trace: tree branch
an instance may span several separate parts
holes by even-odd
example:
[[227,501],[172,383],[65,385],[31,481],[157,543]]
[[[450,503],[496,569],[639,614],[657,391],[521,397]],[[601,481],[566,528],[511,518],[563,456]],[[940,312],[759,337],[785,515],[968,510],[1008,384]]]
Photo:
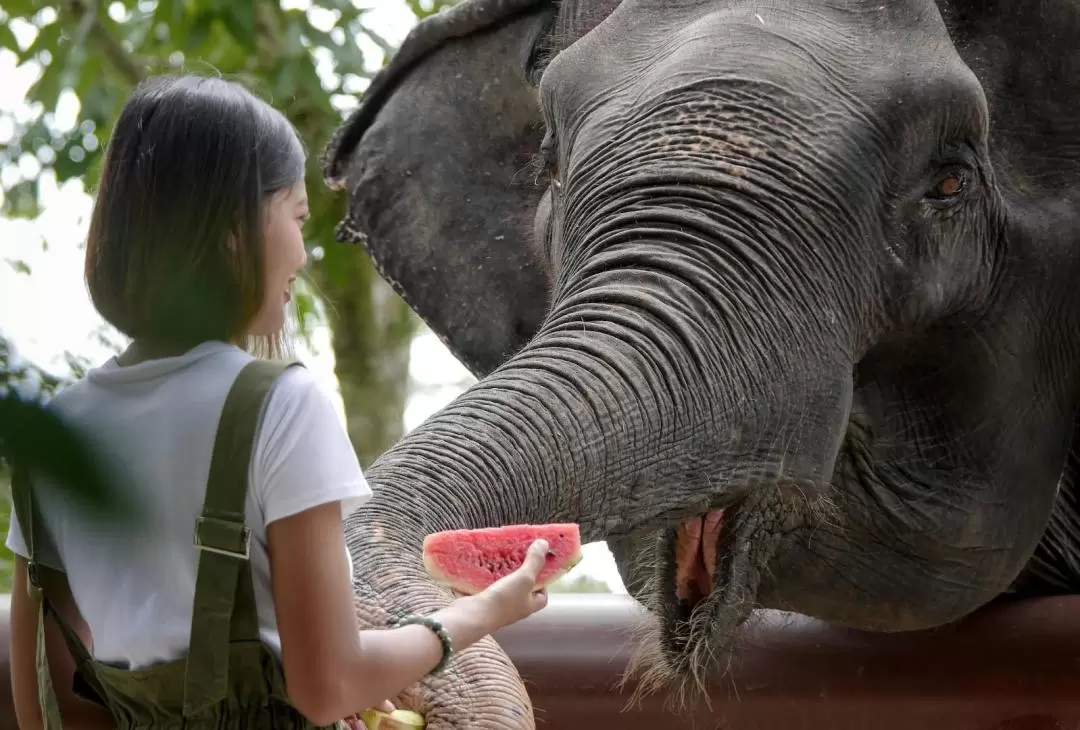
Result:
[[119,73],[130,85],[135,86],[144,79],[144,74],[131,57],[101,24],[96,18],[90,30],[90,40],[97,45],[104,55]]
[[396,50],[395,46],[385,39],[381,37],[381,35],[366,26],[361,26],[361,31],[378,46],[384,55],[386,60],[390,59],[394,54]]
[[[127,83],[133,86],[141,82],[145,75],[132,58],[104,26],[97,17],[93,17],[88,35],[91,42],[93,42]],[[93,14],[93,0],[68,0],[64,4],[76,22],[81,22],[88,13]]]

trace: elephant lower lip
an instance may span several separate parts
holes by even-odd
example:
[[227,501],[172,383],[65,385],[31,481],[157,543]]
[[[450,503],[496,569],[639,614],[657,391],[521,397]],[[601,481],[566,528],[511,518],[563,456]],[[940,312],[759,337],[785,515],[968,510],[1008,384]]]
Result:
[[657,563],[657,586],[646,596],[658,614],[657,670],[668,679],[696,684],[706,669],[718,667],[735,642],[738,629],[750,616],[757,603],[762,576],[770,574],[769,564],[805,516],[791,506],[800,502],[790,500],[783,489],[764,488],[724,500],[723,510],[715,510],[663,531],[658,545],[666,559]]
[[692,607],[707,597],[712,591],[715,581],[718,543],[723,526],[724,509],[720,509],[686,520],[676,528],[675,549],[675,593],[678,600],[688,602]]

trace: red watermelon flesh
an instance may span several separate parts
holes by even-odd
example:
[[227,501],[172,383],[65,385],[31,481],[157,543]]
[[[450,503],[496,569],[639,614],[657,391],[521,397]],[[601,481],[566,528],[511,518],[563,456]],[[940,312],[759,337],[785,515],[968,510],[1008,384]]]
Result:
[[547,587],[571,570],[582,558],[579,525],[571,523],[538,525],[516,525],[492,528],[444,531],[428,535],[423,542],[423,560],[426,569],[436,581],[466,595],[474,595],[520,567],[523,563],[528,549],[536,539],[545,539],[549,545],[546,563],[538,576],[537,589]]

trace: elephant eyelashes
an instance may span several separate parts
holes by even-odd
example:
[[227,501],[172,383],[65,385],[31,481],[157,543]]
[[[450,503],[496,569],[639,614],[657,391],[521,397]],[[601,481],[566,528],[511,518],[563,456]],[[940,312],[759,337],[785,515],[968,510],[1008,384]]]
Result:
[[549,128],[542,142],[540,148],[540,152],[549,175],[553,188],[557,190],[561,190],[562,184],[559,172],[554,136]]
[[562,189],[562,184],[561,180],[558,175],[558,169],[554,167],[548,167],[548,171],[551,184],[554,189],[558,191]]

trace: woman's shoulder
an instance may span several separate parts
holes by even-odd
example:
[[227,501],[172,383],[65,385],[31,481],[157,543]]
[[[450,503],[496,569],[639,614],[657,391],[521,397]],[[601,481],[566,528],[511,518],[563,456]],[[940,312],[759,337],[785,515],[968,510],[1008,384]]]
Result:
[[223,343],[213,342],[200,345],[181,355],[145,361],[130,365],[120,365],[117,357],[113,357],[89,369],[80,377],[64,384],[48,400],[49,407],[62,412],[72,410],[78,411],[90,403],[98,406],[101,402],[120,403],[129,400],[163,399],[170,395],[195,390],[202,392],[226,389],[245,364],[253,357],[240,348]]
[[120,354],[114,355],[90,369],[79,379],[68,385],[64,391],[85,384],[106,386],[151,381],[177,375],[182,375],[199,371],[227,369],[235,372],[254,357],[241,348],[224,342],[210,341],[198,345],[181,354],[145,360],[131,364],[120,365]]
[[343,514],[347,514],[365,501],[371,493],[345,426],[344,414],[329,385],[322,382],[318,374],[305,367],[295,367],[287,370],[280,376],[269,391],[255,443],[252,467],[253,487],[267,524],[326,502],[341,502]]
[[264,413],[266,418],[291,422],[329,419],[334,421],[343,419],[338,402],[329,384],[322,381],[318,374],[304,364],[297,361],[296,367],[287,368],[275,381],[268,392]]

